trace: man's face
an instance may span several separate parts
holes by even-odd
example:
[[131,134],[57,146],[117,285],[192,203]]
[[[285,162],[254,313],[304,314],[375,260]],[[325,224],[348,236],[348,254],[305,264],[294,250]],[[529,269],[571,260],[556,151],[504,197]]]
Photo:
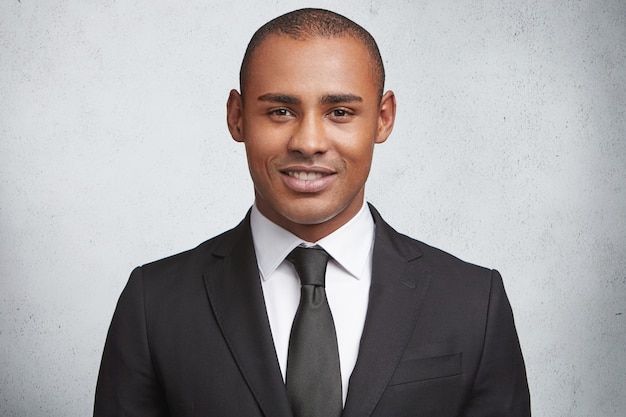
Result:
[[304,40],[295,40],[286,36],[270,35],[252,55],[249,74],[243,85],[243,97],[233,90],[228,101],[228,124],[234,139],[245,143],[250,173],[254,184],[256,206],[265,216],[303,239],[316,241],[340,227],[356,214],[363,204],[364,186],[371,166],[374,144],[385,141],[391,131],[395,114],[395,99],[392,92],[387,92],[380,101],[368,51],[357,39],[347,36],[330,39],[315,38]]

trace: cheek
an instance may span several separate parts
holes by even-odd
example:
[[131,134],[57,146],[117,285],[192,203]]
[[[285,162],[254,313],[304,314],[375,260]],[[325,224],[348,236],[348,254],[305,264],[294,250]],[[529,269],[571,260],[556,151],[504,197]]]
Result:
[[264,164],[283,153],[285,148],[284,137],[284,133],[261,124],[257,123],[252,126],[248,126],[245,130],[245,139],[244,139],[248,160],[258,165],[263,163]]
[[346,159],[355,160],[370,160],[374,149],[376,134],[376,124],[371,122],[370,118],[365,118],[354,124],[341,125],[337,126],[334,132],[329,132],[331,136],[339,139],[334,142],[339,154],[343,155]]
[[374,141],[369,139],[365,140],[361,137],[360,139],[343,145],[340,153],[349,165],[350,163],[353,169],[367,169],[370,165],[372,160],[374,148]]
[[278,171],[274,167],[274,162],[276,158],[276,154],[271,150],[268,144],[257,142],[246,142],[246,152],[249,171],[255,187],[259,191],[263,191],[264,194],[272,190],[276,189],[277,185],[280,184],[279,175]]
[[251,173],[253,177],[257,177],[264,171],[265,161],[266,158],[261,149],[255,146],[249,145],[249,143],[246,143],[246,152],[248,164]]

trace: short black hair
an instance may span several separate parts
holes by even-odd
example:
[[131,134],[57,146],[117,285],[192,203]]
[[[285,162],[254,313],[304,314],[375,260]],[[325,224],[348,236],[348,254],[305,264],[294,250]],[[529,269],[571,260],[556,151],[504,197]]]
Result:
[[362,42],[369,52],[371,59],[370,63],[376,80],[380,98],[383,93],[385,77],[385,72],[383,63],[377,43],[369,32],[353,21],[339,14],[328,10],[311,8],[304,8],[284,14],[266,23],[257,30],[252,37],[245,52],[239,75],[240,86],[243,95],[244,82],[249,73],[250,62],[254,52],[269,35],[285,35],[297,40],[304,40],[315,37],[324,38],[335,38],[343,36],[351,36]]

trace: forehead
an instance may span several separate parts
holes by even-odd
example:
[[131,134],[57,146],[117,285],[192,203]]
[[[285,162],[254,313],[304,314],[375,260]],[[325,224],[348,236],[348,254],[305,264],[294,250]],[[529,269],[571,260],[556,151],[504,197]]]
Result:
[[350,35],[329,38],[321,37],[312,37],[304,39],[295,39],[285,35],[271,35],[261,42],[252,55],[244,82],[246,90],[253,89],[270,89],[288,85],[293,88],[306,87],[333,90],[343,90],[353,88],[371,88],[376,90],[376,79],[373,67],[373,61],[367,48],[361,41]]

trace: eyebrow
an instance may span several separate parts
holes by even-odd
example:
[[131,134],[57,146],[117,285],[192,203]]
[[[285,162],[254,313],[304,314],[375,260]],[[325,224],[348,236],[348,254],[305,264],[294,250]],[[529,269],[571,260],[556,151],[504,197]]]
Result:
[[291,96],[286,94],[282,94],[268,93],[258,97],[257,100],[275,103],[292,104],[300,104],[300,99],[294,96]]
[[324,95],[320,101],[323,104],[335,104],[342,103],[361,102],[363,101],[362,97],[356,95],[350,94],[332,94],[328,95]]
[[[299,104],[302,102],[298,97],[286,94],[276,93],[267,93],[269,94],[264,94],[258,97],[256,100],[268,102],[286,104]],[[322,104],[335,104],[342,103],[361,102],[363,101],[362,97],[352,94],[328,94],[321,97],[320,102]]]

